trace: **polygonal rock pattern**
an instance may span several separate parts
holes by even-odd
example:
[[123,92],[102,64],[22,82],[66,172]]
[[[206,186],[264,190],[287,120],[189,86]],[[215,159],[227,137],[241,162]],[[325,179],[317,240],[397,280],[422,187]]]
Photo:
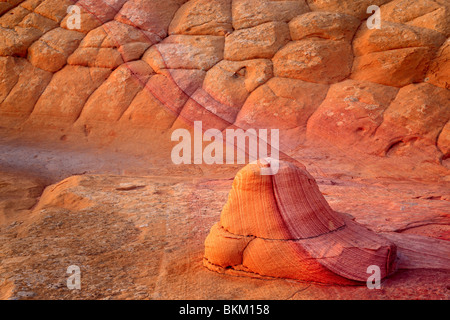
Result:
[[353,48],[355,56],[351,78],[357,80],[367,80],[387,85],[400,87],[413,83],[423,81],[429,66],[430,62],[435,56],[438,49],[445,40],[445,36],[438,32],[432,30],[394,23],[384,22],[381,29],[369,29],[365,26],[359,29],[353,42]]
[[360,26],[360,20],[350,15],[340,13],[328,12],[311,12],[298,16],[291,20],[290,25],[290,29],[292,40],[296,41],[308,37],[317,37],[335,40],[344,40],[351,41],[357,28]]
[[428,29],[388,22],[384,22],[380,29],[370,29],[366,26],[363,25],[359,30],[355,37],[353,44],[355,56],[359,56],[375,52],[387,51],[401,48],[424,47],[429,47],[435,49],[439,48],[446,38],[441,33]]
[[163,69],[200,69],[207,70],[223,59],[224,36],[202,36],[180,35],[172,35],[165,39],[165,40],[146,51],[142,59],[150,65],[157,72]]
[[258,26],[246,29],[238,30],[226,38],[225,45],[225,51],[224,58],[230,60],[245,60],[259,58],[264,58],[271,59],[276,52],[290,40],[289,33],[289,28],[287,24],[282,22],[269,22]]
[[348,14],[352,15],[361,19],[367,18],[370,14],[367,13],[367,8],[372,5],[380,6],[385,3],[389,2],[389,0],[356,0],[352,1],[330,0],[306,0],[311,10],[316,11],[328,11],[341,13]]
[[392,86],[401,87],[410,84],[424,81],[429,64],[434,55],[433,50],[423,47],[408,48],[396,49],[383,52],[375,52],[355,58],[351,75],[351,79],[360,80],[369,80],[381,84]]
[[77,48],[84,36],[82,33],[61,28],[56,28],[43,35],[40,39],[32,44],[28,50],[28,58],[33,65],[47,71],[54,72],[58,71],[67,64],[67,59]]
[[276,175],[266,175],[262,174],[263,169],[273,170],[273,162],[268,163],[263,160],[248,164],[237,174],[227,201],[221,213],[220,222],[213,226],[205,242],[204,265],[213,271],[258,277],[285,278],[335,284],[366,284],[366,274],[368,266],[375,265],[380,267],[382,279],[395,271],[396,255],[396,248],[395,244],[349,219],[344,215],[332,210],[321,193],[314,178],[304,169],[283,161],[278,163]]
[[[39,124],[47,128],[70,129],[76,121],[80,127],[88,123],[101,122],[113,128],[118,124],[123,128],[131,127],[164,130],[202,120],[205,131],[209,126],[221,130],[233,125],[257,128],[299,129],[297,141],[307,137],[345,146],[370,145],[378,155],[397,148],[399,143],[408,143],[436,151],[442,157],[448,156],[448,113],[449,64],[450,6],[445,0],[359,0],[351,1],[329,0],[164,0],[10,0],[0,2],[0,123],[4,127],[28,129],[28,124]],[[381,8],[381,29],[368,29],[366,19],[373,13],[366,11],[372,4]],[[72,29],[73,12],[68,13],[68,6],[76,4],[80,10],[80,29]]]
[[44,91],[52,78],[52,73],[36,67],[27,61],[17,82],[11,90],[10,90],[8,95],[0,105],[1,107],[1,118],[0,123],[7,125],[11,121],[10,125],[24,120],[27,114],[30,114],[34,108],[39,98],[42,97]]
[[381,13],[385,21],[397,22],[434,30],[439,32],[448,37],[450,34],[450,17],[449,12],[450,6],[447,1],[437,0],[425,0],[421,1],[407,0],[394,0],[381,6]]
[[231,8],[232,2],[231,0],[193,0],[185,3],[176,13],[169,27],[169,34],[180,34],[203,35],[219,35],[223,36],[233,31],[232,24]]
[[87,100],[95,91],[108,77],[111,73],[111,69],[101,68],[91,68],[80,66],[74,66],[68,65],[54,76],[38,100],[33,111],[30,116],[29,121],[42,125],[46,124],[46,127],[59,126],[63,127],[73,123],[79,116]]
[[442,130],[439,136],[438,143],[437,145],[440,150],[443,154],[443,158],[446,159],[450,157],[450,122],[447,122],[447,123]]
[[398,89],[393,87],[387,86],[365,81],[348,80],[331,85],[326,98],[314,114],[309,118],[307,134],[311,139],[318,138],[325,139],[331,143],[350,146],[356,144],[368,144],[367,139],[374,135],[376,131],[383,121],[383,114],[397,94]]
[[235,30],[253,27],[268,22],[277,21],[288,22],[295,17],[309,11],[310,10],[303,0],[293,0],[289,1],[267,0],[233,0],[232,12],[233,22],[233,26]]
[[203,86],[205,91],[209,93],[214,99],[238,111],[246,101],[249,94],[259,86],[264,83],[273,76],[271,60],[263,59],[255,59],[244,61],[230,61],[224,60],[215,65],[207,74]]
[[177,69],[169,71],[165,74],[158,74],[151,77],[145,85],[145,88],[140,91],[135,97],[128,108],[120,119],[120,122],[129,125],[145,127],[151,126],[156,129],[165,129],[172,126],[186,103],[192,95],[201,85],[205,76],[205,72],[200,70],[190,70]]
[[240,111],[236,121],[237,126],[245,128],[254,128],[256,124],[264,128],[285,129],[290,129],[299,127],[305,129],[308,119],[316,110],[324,99],[328,90],[328,86],[323,84],[317,84],[295,79],[274,77],[253,92]]
[[279,51],[274,58],[274,74],[275,76],[299,79],[306,81],[321,83],[334,83],[345,79],[350,74],[353,58],[350,44],[345,41],[339,41],[327,40],[316,38],[303,39],[305,40],[291,42]]
[[122,115],[127,109],[136,95],[146,84],[153,71],[144,61],[135,61],[122,66],[112,72],[108,79],[90,96],[80,116],[79,122],[101,121],[111,122],[119,120]]

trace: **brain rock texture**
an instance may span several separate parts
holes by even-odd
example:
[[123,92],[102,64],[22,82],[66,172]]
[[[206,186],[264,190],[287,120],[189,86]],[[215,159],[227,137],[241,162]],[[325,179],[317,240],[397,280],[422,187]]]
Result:
[[[450,3],[446,0],[359,0],[351,1],[329,0],[164,0],[25,0],[0,1],[0,126],[8,128],[42,128],[50,130],[89,130],[97,127],[121,130],[142,128],[166,131],[202,120],[204,128],[224,129],[231,126],[246,128],[277,128],[290,137],[289,143],[318,140],[345,148],[363,147],[369,153],[381,155],[417,148],[438,159],[447,159],[450,154]],[[381,29],[369,29],[366,20],[371,14],[366,11],[371,4],[381,7]],[[80,7],[80,29],[70,29],[71,14],[67,14],[70,4]]]

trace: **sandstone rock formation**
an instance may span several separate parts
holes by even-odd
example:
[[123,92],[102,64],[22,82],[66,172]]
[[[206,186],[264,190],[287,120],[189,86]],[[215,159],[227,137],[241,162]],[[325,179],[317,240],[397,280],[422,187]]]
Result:
[[[33,285],[39,298],[73,298],[61,283],[60,271],[75,260],[89,265],[88,277],[94,284],[76,297],[203,298],[274,298],[273,291],[282,298],[337,298],[448,297],[448,195],[450,145],[450,5],[447,0],[119,0],[5,0],[0,2],[0,234],[0,299],[29,297],[23,289]],[[238,168],[175,167],[170,164],[170,133],[176,128],[192,129],[193,121],[203,121],[203,130],[235,128],[280,129],[281,150],[297,161],[302,159],[321,187],[321,193],[306,170],[286,166],[283,170],[295,172],[295,182],[285,174],[272,178],[253,177],[253,183],[285,190],[277,195],[269,187],[265,200],[274,220],[262,220],[252,215],[248,224],[233,220],[236,203],[227,203],[220,223],[211,228],[226,200],[230,179]],[[355,291],[334,285],[331,292],[311,284],[311,292],[301,293],[307,286],[272,278],[273,284],[262,285],[246,279],[241,284],[228,278],[216,287],[218,275],[202,267],[203,243],[210,229],[204,262],[208,268],[228,274],[297,279],[326,283],[352,284],[367,280],[366,268],[369,263],[384,265],[383,277],[391,272],[395,246],[401,271],[386,279],[393,285],[382,292]],[[326,215],[311,216],[315,211],[302,211],[301,202],[289,202],[289,196],[304,189],[314,193]],[[312,222],[327,216],[333,223],[289,229],[281,217],[291,217],[291,212],[304,212]],[[159,175],[163,178],[131,178],[100,176],[76,176],[49,187],[39,201],[45,178],[53,182],[83,172],[93,173]],[[370,29],[367,24],[369,5],[380,6],[381,29]],[[41,278],[33,273],[38,265],[55,286],[42,286]],[[111,273],[116,283],[112,293],[102,284],[111,280],[97,277]],[[191,175],[205,178],[207,182],[193,183]],[[328,253],[316,250],[331,245],[337,244]],[[184,176],[179,182],[167,182],[174,175]],[[215,174],[228,179],[208,181]],[[234,186],[230,199],[242,191]],[[22,175],[28,169],[40,177]],[[145,294],[122,292],[123,287]],[[353,252],[365,253],[356,260]],[[337,260],[352,261],[351,267]],[[13,168],[21,173],[3,173]],[[262,188],[252,195],[259,199]],[[352,213],[353,218],[335,211]],[[224,252],[213,249],[219,244]],[[130,270],[130,279],[122,270]]]
[[[0,258],[0,299],[253,299],[446,299],[448,295],[449,241],[449,227],[444,225],[449,202],[426,199],[444,194],[445,188],[434,185],[421,184],[412,188],[403,181],[356,181],[344,176],[330,180],[322,176],[315,177],[320,189],[334,210],[351,213],[357,222],[379,233],[397,245],[398,271],[382,282],[382,290],[369,290],[364,286],[323,285],[277,278],[266,281],[260,278],[222,276],[203,267],[204,242],[213,225],[218,221],[232,184],[231,179],[188,179],[184,176],[170,177],[167,168],[162,167],[154,173],[161,176],[145,177],[89,174],[73,176],[48,186],[41,195],[44,183],[26,175],[1,173],[0,178],[2,193],[0,200],[0,220]],[[74,264],[80,266],[82,274],[82,290],[68,290],[66,268]],[[239,243],[233,237],[227,241]],[[0,158],[6,153],[3,149]]]
[[[174,124],[189,127],[193,121],[205,121],[205,127],[224,129],[229,126],[278,127],[287,138],[284,149],[295,148],[307,138],[312,144],[319,141],[346,149],[357,148],[382,156],[397,141],[411,135],[417,142],[406,146],[411,152],[425,153],[427,161],[441,161],[446,158],[448,147],[440,132],[448,121],[448,37],[450,33],[450,7],[447,1],[429,0],[420,3],[411,0],[347,1],[334,1],[172,0],[163,2],[154,0],[114,0],[90,1],[18,0],[1,2],[0,35],[0,122],[3,127],[21,131],[42,127],[47,119],[46,129],[62,131],[67,135],[86,135],[86,126],[107,128],[98,132],[98,140],[107,129],[117,135],[142,129],[169,131]],[[381,29],[369,29],[365,21],[370,15],[366,10],[371,4],[381,7]],[[296,80],[304,81],[304,88],[317,88],[320,94],[284,94]],[[363,104],[354,103],[355,94],[341,92],[339,88],[346,87],[350,79],[357,82]],[[434,115],[436,122],[427,120],[426,113],[413,114],[407,110],[419,110],[425,105],[440,104]],[[80,7],[80,29],[71,29],[72,12],[67,13],[70,4]],[[402,122],[391,125],[390,114],[402,114]],[[416,127],[428,121],[429,125],[418,131],[405,132],[405,127]],[[110,90],[123,92],[102,99]],[[176,92],[170,99],[160,92]],[[412,100],[406,97],[406,92],[415,96]],[[180,85],[180,73],[185,78]],[[323,100],[323,90],[329,91]]]
[[214,225],[205,242],[205,256],[204,263],[209,269],[229,274],[230,268],[237,273],[253,276],[284,278],[335,284],[352,284],[367,281],[367,269],[371,266],[379,266],[382,279],[395,271],[396,253],[396,246],[384,238],[356,223],[347,216],[332,210],[320,192],[314,178],[305,170],[287,162],[281,162],[279,172],[275,175],[262,175],[261,168],[271,168],[270,160],[263,159],[248,165],[237,174],[227,202],[222,212],[219,223]]

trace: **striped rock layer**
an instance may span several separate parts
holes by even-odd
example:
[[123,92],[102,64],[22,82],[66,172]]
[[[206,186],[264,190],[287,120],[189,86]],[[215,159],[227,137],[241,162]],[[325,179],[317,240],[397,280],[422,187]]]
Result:
[[274,175],[261,175],[261,168],[268,165],[258,161],[245,166],[236,176],[227,202],[222,211],[220,221],[213,226],[205,242],[204,266],[212,270],[228,274],[239,274],[257,277],[269,277],[284,278],[330,284],[350,285],[366,282],[370,274],[367,269],[372,266],[379,266],[381,279],[394,272],[396,261],[396,246],[392,242],[355,222],[347,215],[333,211],[321,193],[315,180],[307,171],[288,162],[281,162],[279,172]]

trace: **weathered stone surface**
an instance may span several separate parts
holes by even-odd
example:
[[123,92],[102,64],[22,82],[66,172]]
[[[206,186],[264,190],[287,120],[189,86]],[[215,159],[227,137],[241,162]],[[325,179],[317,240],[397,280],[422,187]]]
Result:
[[382,233],[381,235],[393,242],[397,245],[397,251],[400,258],[398,267],[402,269],[443,269],[447,268],[448,260],[446,252],[450,251],[450,244],[448,241],[444,241],[425,236],[410,234],[412,235],[393,233]]
[[[11,1],[6,2],[5,0],[5,2],[1,2],[0,5],[0,14],[3,14],[14,7],[14,6],[11,2]],[[18,2],[21,0],[15,0]]]
[[417,18],[407,23],[409,25],[425,28],[431,29],[439,32],[448,37],[450,36],[450,6],[445,7],[447,8],[442,7],[426,15]]
[[279,51],[276,54],[273,59],[275,76],[292,78],[307,81],[319,83],[331,83],[340,81],[349,76],[351,70],[353,57],[351,47],[349,43],[345,41],[338,41],[310,38],[299,41],[294,41],[289,43]]
[[78,49],[72,54],[68,60],[69,64],[96,67],[115,68],[125,62],[140,59],[143,54],[150,46],[158,41],[155,36],[147,32],[126,24],[115,21],[111,21],[98,28],[95,29],[88,33],[81,43]]
[[224,57],[229,60],[233,60],[266,59],[271,59],[278,50],[282,47],[290,40],[289,29],[288,25],[283,22],[268,22],[255,27],[236,31],[225,39],[225,50]]
[[216,129],[221,131],[230,126],[234,121],[239,110],[232,108],[219,102],[210,96],[203,88],[200,88],[194,92],[184,106],[179,116],[172,127],[173,129],[180,128],[186,128],[190,130],[194,130],[193,126],[195,121],[202,121],[203,130],[212,129]]
[[438,136],[447,122],[450,120],[450,93],[448,90],[436,87],[432,85],[423,83],[424,84],[412,84],[400,89],[395,99],[387,109],[384,114],[383,122],[378,129],[375,136],[378,147],[378,152],[383,153],[393,152],[401,154],[412,146],[434,147],[436,145]]
[[[344,215],[333,211],[319,190],[316,181],[305,169],[286,162],[279,163],[279,172],[274,175],[262,175],[261,169],[268,168],[272,165],[260,161],[247,164],[236,176],[230,195],[222,211],[219,224],[213,228],[205,241],[205,266],[213,270],[225,273],[225,269],[245,270],[245,273],[276,278],[285,278],[335,284],[366,284],[367,265],[383,265],[382,278],[392,274],[395,270],[396,246],[391,242],[358,224],[350,220]],[[233,238],[233,243],[223,251],[223,247],[229,245]],[[217,260],[217,250],[222,252]],[[231,255],[229,259],[225,259],[227,254]]]
[[[31,11],[33,10],[43,2],[45,0],[30,0],[20,1],[21,0],[15,2],[21,2],[20,5],[21,6]],[[12,2],[8,0],[6,0],[9,2]]]
[[74,4],[72,0],[45,0],[40,3],[34,10],[36,13],[52,20],[58,23],[62,20],[67,13],[67,9],[69,6]]
[[351,41],[356,31],[360,24],[360,20],[350,15],[332,12],[322,12],[311,12],[298,16],[291,20],[289,24],[291,37],[293,41],[301,40],[308,37],[317,37],[335,40],[344,40]]
[[439,149],[443,154],[443,158],[445,159],[450,158],[450,122],[447,122],[447,123],[444,127],[440,133],[438,138],[437,145]]
[[218,36],[200,36],[178,35],[171,35],[162,42],[153,46],[145,52],[142,60],[146,62],[157,72],[164,69],[197,69],[208,70],[219,61],[223,59],[224,37]]
[[435,31],[427,29],[395,23],[385,22],[381,29],[368,29],[366,25],[363,25],[358,31],[353,42],[353,45],[355,56],[359,56],[375,52],[378,52],[404,48],[427,47],[436,50],[440,47],[445,40],[445,36]]
[[29,213],[29,209],[33,207],[37,202],[44,189],[44,183],[41,179],[23,174],[2,172],[0,179],[0,184],[2,187],[0,201],[0,230],[4,227],[8,226],[18,220],[18,218]]
[[184,4],[176,13],[169,27],[169,34],[207,35],[225,36],[233,31],[232,23],[231,8],[232,0],[192,0]]
[[333,144],[340,145],[350,148],[355,145],[364,146],[371,144],[371,139],[383,121],[383,114],[397,94],[398,89],[391,87],[364,81],[347,80],[345,81],[331,85],[326,98],[314,114],[309,118],[307,132],[308,139],[324,139]]
[[414,48],[393,49],[388,51],[378,52],[374,52],[363,56],[355,57],[350,78],[363,81],[370,81],[386,85],[400,87],[417,82],[423,82],[430,62],[434,55],[434,49],[423,47],[412,47]]
[[61,28],[56,28],[45,34],[37,41],[33,43],[28,50],[28,59],[33,65],[44,70],[52,72],[56,72],[66,65],[68,56],[76,49],[85,35],[76,31],[72,31]]
[[[352,1],[324,0],[167,0],[9,0],[0,2],[0,239],[0,299],[269,299],[275,297],[282,299],[448,299],[448,223],[449,177],[448,66],[449,0],[360,0]],[[201,121],[204,129],[225,129],[280,129],[280,156],[303,161],[318,182],[320,190],[333,210],[353,214],[343,216],[351,228],[353,219],[397,244],[400,270],[381,285],[384,290],[369,290],[365,287],[326,286],[275,279],[261,282],[262,274],[296,279],[305,272],[304,240],[282,241],[235,236],[216,225],[239,165],[172,165],[171,160],[171,134],[175,128],[185,128],[193,134],[193,121]],[[82,290],[69,291],[60,271],[75,263],[82,266]],[[47,185],[77,173],[115,174],[117,176],[76,176],[48,188],[39,201],[41,184],[22,175],[23,170],[41,176]],[[366,30],[367,6],[381,6],[381,30]],[[208,231],[220,250],[207,245],[208,256],[217,263],[209,268],[226,273],[222,277],[201,266]],[[81,10],[81,29],[69,31],[67,6],[75,3]],[[343,251],[337,256],[347,258],[350,247],[334,240],[331,232],[325,240],[307,239],[319,246],[334,244]],[[330,268],[317,266],[309,280],[331,279]],[[218,267],[242,264],[256,273]],[[359,254],[354,265],[332,271],[343,274],[363,260]],[[289,193],[302,183],[288,183],[284,191]],[[150,178],[117,177],[121,174],[154,176]],[[285,73],[273,78],[272,65]],[[289,206],[295,207],[303,197],[295,196]],[[229,59],[225,41],[234,48]],[[283,26],[278,34],[267,26]],[[234,40],[245,34],[246,45]],[[258,279],[226,276],[249,275]],[[255,192],[255,199],[260,201],[262,192]],[[312,249],[314,259],[323,257]],[[353,248],[355,238],[346,238]]]
[[19,76],[26,64],[25,59],[12,57],[0,57],[0,104],[7,97],[9,93],[16,84],[19,78]]
[[111,71],[103,68],[92,68],[77,66],[66,66],[60,71],[56,73],[38,100],[29,120],[33,123],[40,125],[44,125],[48,128],[57,127],[63,127],[73,123],[78,117],[87,100],[90,96],[108,77]]
[[[6,256],[0,268],[5,277],[19,276],[27,282],[13,281],[0,285],[0,293],[6,299],[17,297],[20,291],[32,290],[36,295],[32,298],[63,299],[143,299],[147,298],[188,299],[228,298],[247,299],[269,299],[275,295],[280,299],[387,299],[391,298],[424,299],[446,299],[447,271],[435,269],[446,259],[429,253],[445,252],[447,241],[395,232],[390,240],[397,244],[400,257],[410,249],[422,248],[427,254],[423,260],[411,250],[413,260],[400,259],[398,264],[408,269],[400,270],[382,284],[384,290],[369,290],[363,286],[325,286],[312,283],[290,282],[280,278],[267,281],[245,277],[222,277],[203,267],[204,241],[213,225],[217,222],[231,186],[231,180],[210,180],[200,183],[164,176],[153,178],[126,177],[99,175],[85,175],[68,178],[49,187],[40,199],[42,184],[34,178],[2,173],[0,179],[5,191],[4,204],[7,200],[15,205],[4,208],[0,205],[0,213],[8,213],[7,223],[0,231],[9,244],[0,247],[0,253]],[[411,200],[411,196],[427,190],[425,184],[414,184],[396,183],[389,186],[356,182],[353,186],[342,185],[343,180],[338,180],[336,185],[319,184],[320,189],[330,195],[325,196],[333,207],[349,207],[361,217],[369,228],[380,227],[379,221],[400,219],[399,228],[403,228],[419,214],[406,215],[398,207]],[[84,270],[83,275],[91,285],[75,292],[66,289],[66,279],[61,280],[61,265],[71,264],[75,259],[91,267]],[[419,210],[422,223],[427,223],[425,217],[432,211],[449,211],[444,207],[445,201],[415,200],[416,204],[411,210]],[[42,286],[35,272],[37,266],[43,276],[56,286]],[[382,235],[389,238],[393,232],[386,221]],[[192,209],[193,199],[202,216],[201,222]],[[33,216],[33,226],[29,225],[25,219]],[[39,200],[39,209],[28,210]],[[220,252],[227,253],[232,246],[225,246]],[[416,269],[420,262],[427,269]],[[25,262],[21,258],[25,254],[29,257]],[[233,236],[227,243],[234,242]],[[66,167],[68,161],[61,161]],[[185,285],[186,290],[178,290]]]
[[192,94],[201,86],[206,72],[199,70],[168,70],[168,73],[153,75],[146,84],[144,88],[138,93],[131,103],[129,107],[124,113],[120,120],[122,123],[134,126],[150,127],[156,129],[169,129],[175,121],[180,113],[183,107]]
[[114,69],[123,64],[124,61],[119,51],[113,48],[78,48],[68,59],[67,61],[69,65],[82,66],[98,68],[105,68]]
[[11,124],[19,122],[29,116],[39,98],[52,78],[53,74],[38,68],[27,62],[21,73],[17,82],[8,95],[0,105],[0,112],[1,118],[0,123],[6,124],[9,120]]
[[[118,13],[121,8],[127,0],[79,0],[76,4],[80,9],[81,13],[80,20],[80,26],[81,28],[77,31],[85,33],[85,34],[107,22],[113,20]],[[69,18],[68,14],[61,22],[61,27],[68,29],[67,22]]]
[[[139,29],[139,28],[115,21],[105,23],[102,27],[106,36],[98,47],[109,48],[119,48],[125,45],[130,44],[140,43],[145,44],[149,46],[157,42],[158,40],[152,33],[144,30]],[[96,34],[93,35],[94,39],[89,39],[90,41],[94,40],[101,40],[101,32],[99,39],[96,38]],[[87,47],[89,42],[87,39],[82,45],[83,47]],[[89,34],[88,34],[86,38],[89,38]]]
[[21,6],[17,6],[9,11],[8,14],[2,15],[0,18],[0,26],[4,28],[9,28],[11,29],[18,25],[25,17],[27,15],[32,12],[28,10]]
[[[62,2],[31,0],[4,6],[12,10],[1,17],[0,55],[26,57],[34,65],[44,70],[58,73],[67,65],[112,71],[128,62],[143,60],[160,76],[145,83],[153,84],[153,93],[148,96],[139,89],[135,116],[127,113],[129,126],[138,125],[143,127],[148,119],[148,127],[156,126],[151,115],[145,116],[145,100],[156,98],[150,113],[171,103],[176,116],[191,93],[181,94],[177,82],[169,75],[186,71],[186,83],[194,83],[199,102],[189,98],[187,110],[202,110],[195,120],[201,120],[202,111],[217,117],[220,126],[235,121],[243,105],[245,110],[268,104],[268,114],[284,114],[273,122],[281,128],[288,128],[302,136],[304,131],[303,119],[309,118],[309,111],[298,118],[300,112],[289,114],[290,106],[295,109],[305,101],[305,96],[286,98],[261,85],[271,77],[269,62],[248,64],[250,60],[273,59],[273,74],[278,77],[328,85],[350,79],[398,87],[414,83],[426,82],[443,88],[447,87],[447,45],[443,43],[446,33],[448,5],[443,0],[416,2],[405,0],[368,2],[361,0],[355,2],[321,1],[191,0],[150,1],[134,0],[82,0],[75,3],[81,8],[81,30],[67,30],[67,6],[74,3],[67,0]],[[368,30],[364,21],[371,13],[366,12],[368,5],[378,5],[382,8],[383,26],[380,30]],[[3,75],[3,100],[19,80],[18,75]],[[75,73],[67,85],[72,86],[76,78],[89,82],[82,68],[72,68]],[[49,111],[55,106],[55,114],[59,114],[59,103],[52,104],[47,96],[45,109],[40,103],[38,107]],[[252,126],[269,125],[264,117],[254,115]],[[9,98],[10,107],[16,110],[28,110],[33,100],[21,107]],[[161,128],[168,126],[174,119],[170,116],[163,118],[166,110],[162,112]],[[128,111],[133,99],[125,99],[126,103],[118,109]],[[319,93],[317,99],[306,108],[311,111],[323,97]],[[87,99],[81,98],[74,110],[82,110]],[[174,94],[164,99],[157,86]],[[277,113],[272,105],[272,100],[282,104]],[[127,122],[120,114],[121,125]],[[14,66],[9,72],[19,72]],[[206,80],[199,86],[208,70]],[[367,94],[372,95],[368,83]],[[259,108],[259,115],[266,114]],[[258,95],[251,94],[255,89]]]
[[450,89],[450,39],[447,39],[438,51],[434,60],[431,61],[425,80],[427,82],[439,87],[443,88]]
[[361,19],[364,19],[372,15],[367,13],[367,8],[372,5],[380,6],[385,3],[389,2],[391,0],[358,0],[352,1],[330,0],[306,0],[308,4],[312,11],[327,11],[343,13],[347,14],[352,15]]
[[[14,28],[17,32],[19,28],[29,29],[33,28],[38,30],[42,33],[45,33],[58,26],[58,21],[37,13],[33,12],[29,14],[18,24],[18,26]],[[20,32],[17,33],[20,35]]]
[[235,30],[253,27],[267,22],[276,21],[288,22],[295,17],[306,12],[310,11],[304,0],[287,1],[269,0],[234,0],[232,8],[233,26]]
[[25,28],[19,27],[14,30],[11,29],[1,28],[0,37],[0,56],[15,56],[26,57],[28,47],[42,35],[41,31],[35,28]]
[[230,108],[239,110],[242,106],[251,92],[264,83],[273,76],[272,69],[272,61],[263,59],[257,59],[238,62],[224,60],[220,62],[208,71],[203,85],[203,89],[219,102],[230,107]]
[[275,77],[271,79],[264,85],[255,90],[249,97],[240,111],[235,123],[237,126],[245,128],[259,128],[290,129],[300,127],[305,130],[308,119],[318,107],[325,97],[329,86],[322,84],[316,84],[294,79],[282,78]]
[[438,49],[446,38],[438,32],[432,30],[389,22],[384,22],[382,29],[369,29],[365,26],[361,27],[355,36],[353,43],[353,49],[356,57],[354,61],[351,78],[357,80],[366,80],[376,82],[381,84],[400,87],[412,83],[424,81],[425,75],[430,63]]
[[168,0],[164,1],[156,0],[128,0],[123,6],[115,19],[120,22],[131,25],[143,30],[151,32],[162,39],[167,36],[169,25],[175,13],[184,1],[182,0]]
[[153,71],[144,61],[133,61],[125,64],[116,69],[102,85],[90,96],[83,109],[78,121],[80,124],[92,122],[114,122],[120,119],[122,115],[128,107],[136,95],[146,84]]
[[386,21],[396,22],[434,30],[439,32],[449,37],[450,33],[449,6],[444,2],[440,4],[436,1],[430,0],[417,1],[409,0],[393,0],[381,6],[381,11],[382,19]]

